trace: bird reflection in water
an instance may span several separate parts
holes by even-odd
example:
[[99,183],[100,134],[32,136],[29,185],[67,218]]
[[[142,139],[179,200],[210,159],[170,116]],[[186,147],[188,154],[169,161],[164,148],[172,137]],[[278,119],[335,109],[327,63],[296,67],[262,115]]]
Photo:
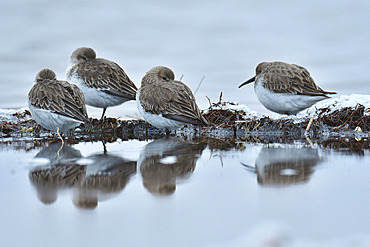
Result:
[[106,153],[96,154],[86,158],[92,162],[85,167],[85,173],[79,184],[74,189],[74,198],[73,200],[76,206],[84,208],[92,208],[96,207],[98,202],[112,197],[112,195],[119,193],[125,188],[132,175],[136,174],[136,161],[129,161],[120,157]]
[[141,153],[137,164],[139,165],[144,187],[151,193],[157,195],[170,195],[174,193],[176,189],[176,182],[180,179],[185,179],[192,174],[195,168],[197,160],[201,155],[207,144],[199,144],[185,141],[181,139],[173,137],[166,137],[168,138],[159,139],[147,144]]
[[263,147],[255,161],[255,167],[243,165],[257,174],[257,180],[259,185],[266,186],[284,186],[304,183],[308,182],[314,171],[314,167],[321,161],[317,150],[309,147],[279,146],[272,146],[268,147]]
[[81,160],[82,156],[78,150],[66,145],[63,146],[58,155],[57,153],[61,146],[61,143],[54,143],[45,148],[38,153],[34,158],[46,158],[51,162],[44,166],[36,167],[29,172],[29,178],[31,182],[36,188],[38,197],[43,203],[48,204],[54,203],[57,199],[58,190],[73,188],[74,195],[73,200],[74,204],[80,208],[88,208],[92,209],[96,207],[100,201],[110,198],[124,189],[132,175],[136,173],[136,161],[129,161],[121,157],[110,154],[106,152],[89,156]]
[[33,168],[29,173],[29,178],[32,184],[35,186],[39,200],[45,204],[53,204],[57,199],[58,190],[65,188],[74,186],[75,183],[80,180],[83,172],[83,167],[76,164],[76,161],[82,157],[81,152],[65,144],[61,150],[60,148],[64,144],[60,143],[52,143],[40,151],[34,158],[35,159],[43,158],[48,160],[47,164]]

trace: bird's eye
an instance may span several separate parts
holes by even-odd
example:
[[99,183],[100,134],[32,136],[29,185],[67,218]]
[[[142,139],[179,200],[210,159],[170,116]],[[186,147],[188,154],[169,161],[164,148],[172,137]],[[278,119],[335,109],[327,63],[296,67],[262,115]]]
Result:
[[168,78],[166,77],[162,77],[163,80],[168,81]]
[[80,56],[82,55],[78,56],[78,60],[81,61],[86,61],[87,60],[85,56]]

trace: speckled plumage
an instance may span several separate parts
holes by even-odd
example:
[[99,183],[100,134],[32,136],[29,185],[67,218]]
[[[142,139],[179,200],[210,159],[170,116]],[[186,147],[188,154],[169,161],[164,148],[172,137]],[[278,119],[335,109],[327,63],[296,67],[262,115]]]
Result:
[[282,62],[261,62],[256,68],[256,75],[252,78],[240,85],[239,88],[251,82],[255,81],[254,89],[259,101],[269,110],[282,114],[295,114],[302,110],[307,108],[319,101],[328,98],[327,94],[335,94],[335,92],[331,92],[325,91],[315,84],[315,83],[309,72],[304,67],[293,64],[289,64]]
[[57,80],[54,72],[49,69],[44,69],[39,72],[36,77],[36,82],[28,94],[29,103],[29,107],[32,115],[38,123],[49,130],[56,131],[56,127],[60,128],[62,132],[72,128],[87,120],[88,116],[87,115],[84,96],[81,90],[77,86],[64,81]]
[[194,96],[190,88],[180,81],[175,80],[175,76],[172,70],[166,67],[161,66],[157,66],[148,71],[142,80],[141,87],[138,91],[138,107],[141,114],[146,121],[159,128],[163,128],[174,129],[186,124],[191,124],[204,126],[208,124],[202,115],[198,107]]
[[[84,93],[86,100],[86,104],[97,107],[106,109],[108,107],[118,105],[130,100],[135,100],[136,93],[137,89],[134,83],[130,79],[125,72],[117,63],[101,58],[96,58],[96,53],[92,48],[82,47],[75,50],[70,57],[70,64],[66,72],[67,80],[79,86]],[[105,109],[103,113],[104,116]]]

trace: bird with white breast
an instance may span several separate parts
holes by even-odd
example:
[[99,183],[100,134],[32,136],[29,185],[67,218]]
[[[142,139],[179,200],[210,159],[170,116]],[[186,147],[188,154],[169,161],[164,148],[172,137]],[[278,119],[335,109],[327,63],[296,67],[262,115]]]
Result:
[[86,109],[84,96],[81,90],[76,86],[65,81],[57,80],[55,72],[49,69],[43,69],[37,74],[34,85],[29,92],[28,97],[29,108],[32,118],[43,127],[49,130],[57,132],[65,132],[78,126],[88,120]]
[[175,76],[173,71],[167,67],[161,66],[156,66],[148,71],[142,79],[141,86],[137,93],[137,104],[139,112],[145,121],[158,128],[169,130],[173,130],[187,124],[202,126],[208,125],[207,120],[202,115],[196,103],[196,100],[190,88],[182,82],[175,80]]
[[122,68],[116,62],[101,58],[96,58],[96,53],[92,48],[82,47],[77,49],[72,53],[66,73],[66,77],[68,81],[79,86],[84,93],[87,105],[104,109],[101,118],[103,120],[107,107],[116,106],[130,100],[135,100],[136,93],[137,89],[134,83],[130,79]]
[[336,94],[336,92],[325,91],[315,84],[315,83],[309,72],[304,67],[293,64],[290,64],[282,62],[261,62],[256,68],[256,75],[239,86],[239,88],[249,83],[254,82],[254,90],[258,99],[268,110],[281,114],[293,115],[313,105],[319,101],[329,98],[328,94]]

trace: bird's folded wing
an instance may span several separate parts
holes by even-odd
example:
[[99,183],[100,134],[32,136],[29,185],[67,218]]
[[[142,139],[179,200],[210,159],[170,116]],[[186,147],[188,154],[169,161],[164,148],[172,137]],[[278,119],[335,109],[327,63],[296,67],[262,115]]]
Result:
[[97,60],[89,61],[77,65],[77,73],[87,85],[87,86],[98,89],[103,90],[110,94],[131,99],[135,99],[137,89],[134,83],[130,79],[125,72],[117,63],[104,59],[95,59]]
[[208,124],[204,118],[203,118],[197,105],[196,104],[195,98],[190,89],[185,85],[181,83],[175,83],[170,86],[162,87],[160,85],[143,88],[140,92],[140,102],[145,111],[149,112],[153,114],[162,114],[162,116],[175,120],[193,124],[204,125]]

